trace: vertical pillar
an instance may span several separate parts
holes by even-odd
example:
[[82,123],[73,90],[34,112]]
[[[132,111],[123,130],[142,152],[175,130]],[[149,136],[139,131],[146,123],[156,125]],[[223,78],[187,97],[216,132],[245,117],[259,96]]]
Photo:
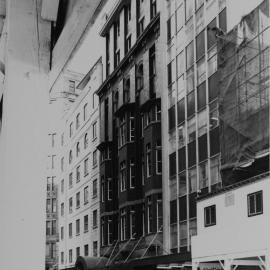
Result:
[[1,269],[26,269],[31,270],[44,269],[45,265],[45,200],[46,196],[45,177],[47,124],[46,115],[48,100],[47,74],[49,69],[50,23],[44,21],[40,18],[41,0],[8,0],[7,5],[7,36],[4,95],[3,102],[3,123],[0,138],[0,154],[1,158],[0,171],[0,204],[1,226],[0,235]]

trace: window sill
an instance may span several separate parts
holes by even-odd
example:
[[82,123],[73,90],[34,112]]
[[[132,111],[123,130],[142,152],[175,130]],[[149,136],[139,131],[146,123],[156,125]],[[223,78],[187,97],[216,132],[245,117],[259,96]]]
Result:
[[84,174],[84,177],[88,176],[89,173],[88,172]]
[[79,236],[80,234],[81,233],[76,233],[76,236]]
[[85,205],[89,203],[89,201],[85,201],[84,204]]
[[88,230],[84,230],[84,233],[88,233],[90,231]]
[[93,165],[92,169],[94,169],[98,167],[98,164],[94,164],[96,165]]
[[98,226],[97,225],[95,226],[92,227],[93,230],[97,229]]
[[97,195],[93,195],[92,198],[92,199],[96,199],[97,197]]
[[264,214],[263,213],[263,211],[260,212],[251,214],[249,213],[248,212],[248,217],[252,217],[260,215]]

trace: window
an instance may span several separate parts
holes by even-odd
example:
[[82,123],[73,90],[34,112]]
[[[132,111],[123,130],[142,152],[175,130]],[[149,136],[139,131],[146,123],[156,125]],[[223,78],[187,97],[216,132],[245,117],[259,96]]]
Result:
[[61,203],[61,216],[64,216],[64,203]]
[[73,209],[73,201],[72,197],[70,198],[69,199],[69,213],[72,213]]
[[71,164],[73,156],[72,155],[72,150],[70,150],[69,155],[69,164]]
[[46,221],[46,234],[47,236],[51,234],[51,222],[50,221]]
[[215,29],[216,25],[216,18],[209,23],[211,24],[208,24],[207,29],[207,49],[210,49],[216,42],[216,33],[214,29]]
[[47,191],[50,191],[51,189],[51,178],[49,177],[47,177]]
[[74,93],[75,93],[75,81],[71,80],[69,80],[69,92]]
[[93,153],[93,167],[96,167],[97,165],[97,151],[96,149]]
[[89,171],[88,166],[88,158],[84,160],[84,176],[88,175]]
[[52,201],[52,213],[56,213],[56,198],[53,198]]
[[61,136],[61,146],[65,145],[64,144],[64,133],[62,133]]
[[159,103],[155,105],[155,121],[161,121],[161,104]]
[[183,20],[184,16],[184,7],[182,4],[176,11],[176,28],[177,32],[183,27],[184,19]]
[[169,131],[175,128],[176,119],[175,112],[175,106],[174,104],[171,108],[170,107],[168,111],[169,123]]
[[142,63],[137,66],[136,79],[136,87],[137,91],[141,90],[143,88],[144,82],[144,76],[143,63]]
[[69,249],[69,263],[72,263],[72,249]]
[[76,117],[76,129],[78,129],[80,125],[80,114],[78,113]]
[[64,193],[64,179],[62,179],[61,182],[61,193]]
[[227,31],[227,27],[226,12],[226,8],[224,8],[219,14],[219,28],[225,32]]
[[129,78],[125,78],[123,82],[123,103],[128,103],[130,100],[130,78],[128,77]]
[[197,35],[196,40],[196,60],[200,59],[205,53],[205,40],[204,31],[201,32],[201,33]]
[[117,67],[119,65],[120,61],[120,49],[118,49],[115,53],[115,67]]
[[153,218],[152,199],[150,195],[148,198],[147,196],[147,223],[148,233],[154,232],[153,231]]
[[69,188],[72,188],[73,182],[73,175],[72,171],[69,175]]
[[197,180],[196,167],[192,167],[194,168],[189,169],[188,175],[189,179],[189,191],[190,193],[197,192]]
[[73,122],[71,122],[70,125],[70,137],[72,137],[73,133]]
[[119,145],[120,147],[124,145],[125,144],[126,132],[126,128],[125,115],[121,117],[120,120],[120,131],[119,129],[120,133],[119,140],[120,140]]
[[204,219],[205,227],[216,225],[216,206],[214,205],[206,207],[204,209]]
[[64,157],[62,157],[61,160],[61,172],[63,172],[64,168]]
[[105,198],[105,183],[104,176],[101,176],[101,202],[104,202]]
[[87,256],[89,255],[89,247],[87,243],[85,246],[84,244],[84,255]]
[[197,89],[197,106],[198,111],[204,108],[205,108],[206,104],[206,83],[204,82],[198,86]]
[[135,225],[135,211],[133,206],[130,211],[130,238],[134,238],[136,234]]
[[218,156],[211,158],[210,163],[211,179],[211,185],[215,184],[219,182],[220,182],[221,179],[220,174],[220,163],[219,156]]
[[149,50],[149,85],[150,95],[152,96],[156,91],[156,62],[155,47],[155,43]]
[[87,204],[88,202],[89,194],[88,187],[87,185],[84,189],[84,204]]
[[96,257],[97,257],[98,253],[97,254],[98,246],[98,242],[97,241],[93,241],[93,256]]
[[141,90],[143,87],[144,80],[143,73],[143,65],[142,63],[137,66],[136,79],[136,87],[137,91]]
[[88,114],[88,104],[86,103],[83,108],[83,116],[84,122],[87,118]]
[[184,98],[182,99],[181,100],[177,102],[177,109],[178,125],[184,122],[185,118],[185,100]]
[[92,126],[92,133],[93,141],[96,137],[97,139],[97,122],[94,122]]
[[120,164],[120,190],[121,192],[126,190],[126,162],[124,161],[123,160]]
[[170,17],[167,21],[167,42],[169,42],[170,41],[172,37],[171,30],[171,19]]
[[157,140],[156,145],[156,174],[161,174],[162,172],[162,153],[161,140],[159,140],[161,139]]
[[178,54],[176,59],[177,65],[177,78],[179,78],[184,72],[184,55],[183,50],[182,52]]
[[107,197],[108,201],[112,200],[112,193],[113,195],[112,190],[112,180],[110,177],[107,182]]
[[80,255],[80,247],[77,247],[76,250],[76,257],[77,259]]
[[196,8],[197,11],[203,4],[204,2],[204,0],[196,0],[195,2]]
[[202,189],[208,186],[208,162],[206,161],[207,162],[200,163],[199,166],[199,188]]
[[249,217],[261,214],[263,214],[263,193],[262,191],[258,191],[247,195],[248,207],[248,215]]
[[92,194],[93,198],[97,196],[97,179],[94,179],[93,182],[93,196]]
[[130,171],[129,175],[130,181],[130,188],[134,188],[135,186],[135,165],[133,157],[131,160],[130,158],[130,164],[129,169]]
[[157,203],[157,207],[156,205],[157,209],[157,231],[161,231],[163,226],[163,218],[162,203],[162,198],[160,193],[158,196]]
[[61,264],[64,264],[64,252],[61,252]]
[[96,228],[97,226],[97,210],[94,210],[93,213],[93,228]]
[[169,88],[172,83],[172,62],[170,62],[167,66],[167,76],[168,82],[168,86]]
[[108,230],[108,243],[109,245],[112,244],[113,240],[113,226],[112,219],[109,218],[108,221],[108,228],[107,226]]
[[135,122],[134,113],[132,112],[130,112],[129,125],[129,138],[130,142],[134,141],[135,135]]
[[157,12],[156,4],[156,0],[150,0],[150,20],[151,20],[156,16]]
[[88,146],[88,133],[85,133],[84,140],[84,148],[85,150]]
[[80,219],[77,219],[76,222],[76,235],[79,235],[80,233]]
[[51,199],[47,199],[46,204],[46,212],[50,212],[51,210]]
[[175,176],[176,174],[176,152],[174,152],[170,154],[169,157],[169,175],[171,178]]
[[76,156],[78,157],[80,153],[80,143],[78,142],[76,146]]
[[188,118],[194,114],[195,112],[195,91],[192,91],[192,92],[188,94],[187,99],[187,116]]
[[76,208],[80,208],[80,192],[77,192],[76,195]]
[[151,165],[152,167],[151,156],[151,145],[149,142],[146,146],[146,161],[147,177],[150,177],[151,175],[152,170]]
[[79,165],[76,169],[76,182],[79,182],[80,180],[80,167]]
[[138,25],[138,36],[139,36],[143,33],[144,29],[144,17],[143,17],[139,20]]
[[193,11],[193,4],[194,0],[185,0],[185,18],[186,22],[192,17]]
[[194,61],[194,51],[193,40],[186,48],[186,68],[187,70],[193,65]]
[[125,209],[121,209],[120,212],[120,228],[121,238],[122,242],[124,240],[126,240],[126,227],[127,226],[126,222],[127,224],[126,219],[126,211]]
[[61,230],[61,234],[60,232],[61,236],[61,240],[65,239],[64,238],[64,227],[62,225]]
[[69,238],[73,237],[72,236],[72,223],[69,223]]

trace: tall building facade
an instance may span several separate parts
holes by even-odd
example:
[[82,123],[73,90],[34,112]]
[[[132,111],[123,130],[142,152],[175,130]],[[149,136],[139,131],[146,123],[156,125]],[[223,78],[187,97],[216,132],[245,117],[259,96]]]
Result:
[[58,138],[56,132],[53,131],[48,134],[48,145],[49,153],[48,151],[47,174],[47,185],[46,192],[47,190],[46,205],[46,264],[45,269],[48,270],[58,269],[58,243],[59,239],[58,226],[58,217],[57,196],[58,188],[56,180],[57,164],[57,158]]
[[161,132],[161,99],[163,71],[163,44],[160,32],[160,13],[163,1],[154,0],[148,1],[138,0],[140,1],[118,1],[111,13],[107,15],[107,20],[100,32],[106,43],[105,72],[106,76],[105,80],[97,92],[100,102],[100,143],[98,147],[101,153],[100,164],[100,182],[101,202],[100,211],[101,233],[101,244],[100,255],[108,258],[107,265],[118,263],[125,265],[131,259],[141,258],[140,264],[143,268],[143,258],[163,254],[162,235],[163,226],[162,209],[162,155]]
[[164,231],[164,246],[173,253],[181,253],[190,252],[191,236],[196,235],[197,227],[196,198],[198,194],[203,194],[213,191],[221,185],[220,166],[219,122],[218,109],[218,83],[217,44],[216,28],[226,33],[226,1],[205,1],[201,0],[187,1],[166,1],[165,17],[167,28],[167,61],[166,65],[167,71],[167,86],[163,93],[162,99],[163,103],[162,110],[168,120],[164,123],[162,132],[164,151],[163,165],[164,169],[163,179],[164,195],[168,200],[164,202],[164,211],[169,214],[164,217],[164,227],[166,227],[166,234]]
[[59,172],[58,176],[59,186],[59,232],[60,236],[59,247],[59,269],[64,269],[73,267],[78,256],[99,256],[99,193],[99,154],[96,147],[99,143],[99,131],[98,133],[99,119],[98,98],[95,93],[102,81],[102,62],[99,60],[78,84],[73,80],[68,80],[69,91],[77,92],[78,96],[63,119],[60,136],[60,141],[61,147],[59,159]]

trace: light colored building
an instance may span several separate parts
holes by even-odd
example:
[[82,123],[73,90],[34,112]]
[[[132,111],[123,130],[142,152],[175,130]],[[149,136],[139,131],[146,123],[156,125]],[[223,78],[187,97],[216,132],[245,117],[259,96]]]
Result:
[[46,190],[47,194],[46,201],[46,264],[45,269],[48,270],[58,269],[58,242],[59,238],[58,227],[58,215],[57,198],[57,194],[58,186],[56,181],[57,165],[57,154],[59,146],[57,132],[53,131],[48,134],[48,146],[47,169],[47,176],[46,178],[47,182],[47,186]]
[[269,193],[270,185],[269,172],[233,185],[232,185],[212,194],[200,198],[197,203],[197,216],[198,232],[197,236],[192,236],[192,255],[193,269],[215,269],[220,270],[239,269],[269,269],[270,265],[270,241],[269,237],[270,215],[270,208]]
[[99,154],[96,147],[99,143],[99,114],[98,97],[94,94],[102,82],[102,65],[101,58],[75,88],[81,92],[70,108],[68,113],[63,118],[60,135],[60,140],[61,148],[58,161],[59,163],[59,173],[57,177],[59,184],[59,233],[60,237],[59,248],[59,269],[64,269],[74,266],[76,259],[79,255],[88,256],[99,256]]

